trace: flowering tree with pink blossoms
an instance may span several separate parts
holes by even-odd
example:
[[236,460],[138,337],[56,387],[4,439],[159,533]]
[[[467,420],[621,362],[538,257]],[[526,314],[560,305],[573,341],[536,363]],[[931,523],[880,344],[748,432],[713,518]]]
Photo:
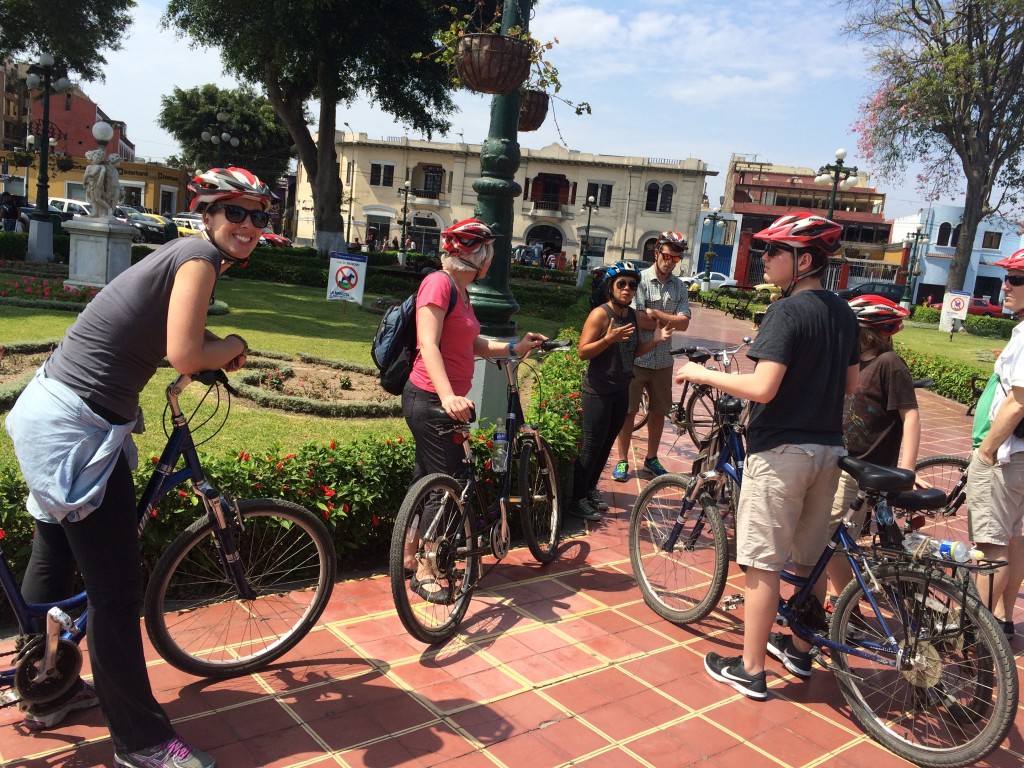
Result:
[[863,40],[878,88],[861,106],[861,118],[853,125],[859,136],[859,150],[882,179],[902,178],[909,163],[921,164],[918,187],[930,199],[959,192],[964,193],[964,211],[959,238],[947,281],[948,289],[962,289],[978,225],[985,216],[998,211],[1009,217],[1020,211],[1024,162],[1024,0],[838,0],[847,10],[846,34]]

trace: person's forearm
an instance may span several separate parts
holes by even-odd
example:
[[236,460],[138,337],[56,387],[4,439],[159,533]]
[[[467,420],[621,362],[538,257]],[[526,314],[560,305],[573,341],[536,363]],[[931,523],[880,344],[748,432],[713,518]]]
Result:
[[1024,393],[1017,394],[1020,388],[1014,387],[1002,403],[993,420],[989,431],[979,447],[979,453],[988,460],[994,458],[1000,446],[1009,439],[1017,425],[1024,417],[1024,402],[1018,401],[1017,396],[1024,397]]
[[914,470],[917,462],[920,442],[921,427],[919,409],[913,408],[901,413],[903,421],[903,436],[898,467],[904,469]]
[[447,397],[454,394],[452,387],[448,378],[441,353],[439,347],[435,345],[428,345],[420,347],[420,354],[429,378],[439,398],[443,401]]

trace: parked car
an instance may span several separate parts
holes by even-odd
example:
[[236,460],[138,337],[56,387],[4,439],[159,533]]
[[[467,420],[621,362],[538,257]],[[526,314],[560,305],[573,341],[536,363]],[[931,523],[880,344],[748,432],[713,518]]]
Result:
[[836,291],[837,295],[847,301],[858,296],[869,295],[878,295],[898,303],[904,298],[905,286],[889,282],[874,281],[860,284]]
[[131,206],[123,205],[115,205],[113,211],[114,217],[123,223],[127,223],[129,218],[132,213],[139,213],[138,209]]
[[[71,216],[64,213],[54,206],[50,205],[48,208],[49,217],[53,227],[53,234],[61,233],[61,225],[63,221],[68,220]],[[21,212],[21,220],[23,231],[28,231],[31,224],[31,218],[36,208],[34,203],[28,202],[23,202],[19,205]]]
[[65,198],[49,198],[49,204],[66,213],[70,213],[75,219],[88,217],[91,212],[91,207],[88,202],[84,201]]
[[291,241],[285,236],[274,233],[272,229],[267,226],[264,230],[259,242],[260,245],[267,245],[275,247],[291,247]]
[[178,236],[193,236],[199,234],[205,227],[200,216],[196,214],[185,213],[187,214],[177,214],[172,219],[177,228]]
[[[975,297],[970,300],[968,307],[968,314],[998,318],[1004,317],[1002,306],[994,304],[983,297]],[[941,311],[942,307],[941,302],[930,306]]]
[[158,215],[142,213],[132,213],[128,218],[127,223],[136,229],[137,233],[133,237],[133,242],[142,243],[163,243],[178,236],[176,225],[170,220]]
[[[710,274],[710,280],[709,282],[711,290],[717,290],[723,287],[734,287],[738,285],[736,280],[720,272],[712,271]],[[704,277],[704,273],[700,272],[689,276],[680,278],[688,285],[696,282],[703,285]]]

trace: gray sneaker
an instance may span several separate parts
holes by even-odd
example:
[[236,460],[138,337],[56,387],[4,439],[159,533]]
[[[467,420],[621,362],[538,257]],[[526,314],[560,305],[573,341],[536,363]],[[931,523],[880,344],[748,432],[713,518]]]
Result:
[[114,761],[116,765],[132,768],[215,768],[216,762],[211,756],[197,749],[190,747],[177,736],[163,743],[150,748],[127,754],[115,753]]
[[610,507],[601,493],[596,487],[587,493],[586,498],[592,507],[597,510],[602,512]]
[[568,510],[569,515],[586,520],[593,521],[598,521],[602,519],[602,515],[592,507],[589,501],[585,497],[571,504]]

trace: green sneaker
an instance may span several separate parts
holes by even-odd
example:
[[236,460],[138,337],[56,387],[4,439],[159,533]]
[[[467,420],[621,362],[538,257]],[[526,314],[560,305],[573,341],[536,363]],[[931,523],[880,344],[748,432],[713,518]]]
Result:
[[647,471],[657,477],[668,473],[657,457],[653,457],[649,458],[646,458],[642,467]]
[[617,462],[612,473],[612,479],[618,482],[626,482],[628,478],[629,468],[627,461],[621,460]]

